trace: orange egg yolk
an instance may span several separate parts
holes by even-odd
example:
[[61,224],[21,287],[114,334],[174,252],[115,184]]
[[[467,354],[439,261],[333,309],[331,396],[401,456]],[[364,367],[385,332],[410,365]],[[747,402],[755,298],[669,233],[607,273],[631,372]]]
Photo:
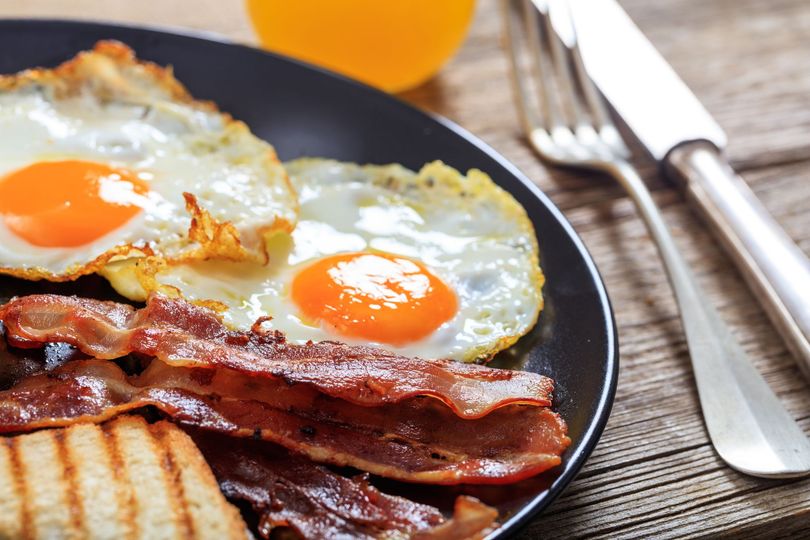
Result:
[[31,244],[43,247],[76,247],[92,242],[126,223],[141,211],[148,191],[147,185],[132,172],[99,163],[77,160],[38,162],[17,170],[0,179],[0,214],[7,228],[19,237]]
[[429,335],[457,312],[457,298],[451,288],[419,262],[388,254],[350,253],[326,257],[301,270],[292,281],[291,292],[293,300],[306,318],[333,328],[339,335],[399,346],[419,340]]

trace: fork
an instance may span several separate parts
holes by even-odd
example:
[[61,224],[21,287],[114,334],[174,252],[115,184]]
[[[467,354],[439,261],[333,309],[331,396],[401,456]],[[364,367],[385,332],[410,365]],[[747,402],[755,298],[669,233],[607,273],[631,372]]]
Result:
[[647,187],[630,161],[630,153],[608,112],[606,104],[585,70],[568,4],[563,0],[501,0],[503,18],[506,22],[513,84],[522,124],[529,142],[542,159],[554,165],[600,171],[613,177],[623,186],[633,201],[659,251],[679,308],[707,430],[717,453],[732,468],[753,476],[773,478],[797,477],[810,474],[810,441],[763,379],[703,291],[676,245]]

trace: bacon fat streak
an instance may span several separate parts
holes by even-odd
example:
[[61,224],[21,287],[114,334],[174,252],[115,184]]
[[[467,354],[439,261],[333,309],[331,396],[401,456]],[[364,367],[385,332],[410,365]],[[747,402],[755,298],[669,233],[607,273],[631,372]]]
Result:
[[490,368],[446,360],[427,360],[400,356],[377,348],[322,342],[303,345],[288,344],[280,333],[261,331],[261,320],[248,332],[230,331],[211,310],[161,296],[153,296],[144,309],[136,310],[128,305],[82,298],[53,295],[32,295],[13,300],[0,309],[0,319],[6,324],[10,343],[19,347],[39,347],[44,342],[65,342],[98,359],[113,359],[136,353],[156,357],[174,366],[227,368],[256,376],[282,379],[290,384],[308,383],[327,395],[362,405],[373,406],[400,401],[415,396],[429,396],[442,401],[458,415],[465,418],[478,418],[504,405],[519,403],[550,407],[553,380],[534,373]]
[[[127,376],[115,363],[102,360],[74,360],[44,374],[28,377],[0,395],[0,431],[18,431],[69,424],[78,421],[102,421],[118,413],[152,405],[184,424],[239,436],[252,436],[272,441],[319,462],[347,465],[393,479],[440,484],[475,483],[510,483],[539,473],[556,465],[569,442],[564,422],[551,410],[523,394],[503,394],[501,401],[479,400],[471,390],[494,381],[502,383],[510,381],[489,367],[463,366],[461,373],[444,364],[408,359],[414,371],[422,361],[430,372],[416,385],[397,376],[396,357],[380,350],[329,345],[329,361],[318,366],[341,366],[341,358],[335,351],[352,351],[350,383],[341,382],[342,373],[338,367],[322,381],[311,382],[299,372],[297,363],[307,366],[302,372],[311,377],[320,357],[313,355],[313,347],[286,345],[278,334],[229,332],[204,309],[165,299],[151,299],[148,307],[138,312],[118,304],[40,295],[28,304],[25,297],[0,308],[0,317],[6,325],[10,343],[32,347],[40,341],[69,341],[91,355],[105,356],[97,351],[135,352],[157,357],[140,376]],[[375,387],[377,378],[357,374],[359,358],[381,360],[370,372],[389,370],[384,393]],[[462,390],[446,385],[443,392],[420,393],[419,387],[438,377],[461,377]],[[194,353],[168,354],[155,342],[168,335],[175,353],[182,350],[182,332],[194,343]],[[257,358],[262,366],[276,365],[276,352],[289,364],[281,375],[243,364]],[[222,355],[245,350],[250,354],[232,362]],[[465,417],[463,411],[472,407],[489,412]],[[197,359],[203,351],[218,353]],[[535,382],[548,381],[535,375]],[[337,385],[338,391],[324,391]],[[80,314],[71,317],[71,308]],[[472,374],[479,368],[484,375]]]
[[345,538],[372,539],[392,537],[394,532],[424,539],[469,539],[482,537],[495,525],[496,511],[471,497],[458,497],[453,518],[448,522],[436,508],[380,492],[363,477],[346,478],[312,462],[290,454],[279,447],[263,442],[244,439],[237,442],[226,442],[223,437],[197,431],[191,434],[205,456],[227,497],[248,501],[260,517],[258,531],[267,539],[275,527],[290,527],[303,538]]

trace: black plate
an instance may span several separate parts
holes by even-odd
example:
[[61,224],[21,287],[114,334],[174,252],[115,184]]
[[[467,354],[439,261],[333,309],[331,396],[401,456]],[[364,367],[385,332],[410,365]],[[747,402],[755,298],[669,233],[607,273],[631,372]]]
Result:
[[[544,290],[546,306],[535,331],[499,361],[551,376],[557,381],[556,407],[568,424],[573,443],[564,456],[563,466],[534,480],[503,488],[461,488],[497,505],[507,518],[498,536],[512,533],[549,504],[575,476],[595,446],[607,420],[614,395],[618,371],[618,351],[615,325],[605,288],[585,247],[557,208],[521,172],[478,139],[447,120],[425,114],[385,94],[339,76],[259,50],[200,37],[150,29],[67,21],[0,20],[0,74],[37,66],[53,66],[102,39],[115,38],[133,47],[141,58],[174,66],[177,76],[197,98],[214,100],[222,109],[247,122],[253,131],[273,144],[283,160],[301,156],[320,156],[364,163],[399,162],[413,169],[438,158],[458,169],[480,168],[516,197],[527,210],[538,233],[542,266],[548,280]],[[0,296],[42,290],[41,286],[4,278],[0,283]],[[430,488],[430,493],[417,491],[414,495],[445,506],[457,489]],[[100,285],[91,279],[66,290],[94,289]],[[402,490],[404,486],[385,483],[385,487]]]

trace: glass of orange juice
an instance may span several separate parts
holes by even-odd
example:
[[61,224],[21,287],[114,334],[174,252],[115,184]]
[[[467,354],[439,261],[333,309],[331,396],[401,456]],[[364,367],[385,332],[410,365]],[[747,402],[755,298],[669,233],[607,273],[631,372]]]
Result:
[[331,69],[390,92],[398,92],[418,85],[433,76],[455,52],[463,41],[473,13],[475,0],[246,0],[249,14],[261,42],[267,49]]

